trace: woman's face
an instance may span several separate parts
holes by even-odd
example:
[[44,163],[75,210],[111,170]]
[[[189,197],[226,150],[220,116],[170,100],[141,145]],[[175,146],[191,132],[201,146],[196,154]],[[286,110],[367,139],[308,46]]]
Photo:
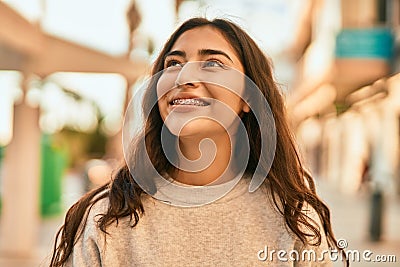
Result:
[[161,117],[170,131],[180,137],[209,137],[230,129],[241,115],[241,113],[249,111],[249,107],[242,99],[244,88],[244,69],[234,50],[222,34],[215,28],[208,26],[202,26],[184,32],[177,40],[165,58],[164,63],[164,70],[157,84],[158,105]]

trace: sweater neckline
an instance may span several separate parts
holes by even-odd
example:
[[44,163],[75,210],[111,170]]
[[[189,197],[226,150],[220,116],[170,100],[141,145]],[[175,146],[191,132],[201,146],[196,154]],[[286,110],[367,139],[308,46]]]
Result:
[[247,174],[241,174],[228,181],[220,184],[216,184],[201,186],[195,186],[181,183],[173,179],[167,174],[161,184],[161,177],[156,181],[157,191],[152,197],[162,202],[173,206],[188,207],[196,207],[206,205],[225,203],[242,195],[248,191],[249,183],[250,180]]

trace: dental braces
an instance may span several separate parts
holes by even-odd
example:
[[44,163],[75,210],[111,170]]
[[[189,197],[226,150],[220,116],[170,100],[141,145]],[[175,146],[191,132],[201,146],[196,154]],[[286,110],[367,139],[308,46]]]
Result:
[[203,101],[198,99],[176,99],[171,102],[175,105],[191,105],[204,106],[208,105]]

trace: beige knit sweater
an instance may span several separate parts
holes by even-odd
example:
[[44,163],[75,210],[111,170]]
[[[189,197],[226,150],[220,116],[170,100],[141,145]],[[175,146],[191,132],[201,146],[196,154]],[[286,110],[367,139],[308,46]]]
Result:
[[[248,193],[248,179],[242,179],[231,192],[222,198],[212,203],[199,207],[185,208],[172,206],[156,200],[149,196],[145,196],[143,200],[145,212],[136,227],[129,227],[129,218],[120,219],[118,224],[114,224],[107,229],[110,235],[105,236],[96,225],[96,215],[105,213],[108,203],[107,198],[96,203],[89,214],[88,220],[82,234],[78,240],[66,266],[89,267],[128,266],[331,266],[328,253],[324,254],[325,261],[312,258],[315,253],[316,258],[322,257],[323,251],[328,249],[324,234],[321,246],[317,247],[308,246],[304,247],[295,235],[288,230],[282,217],[270,202],[266,189],[261,187],[253,193]],[[311,217],[317,219],[316,215],[311,212]],[[306,260],[302,262],[302,253]],[[306,256],[311,254],[310,261]],[[299,261],[295,260],[297,253]]]

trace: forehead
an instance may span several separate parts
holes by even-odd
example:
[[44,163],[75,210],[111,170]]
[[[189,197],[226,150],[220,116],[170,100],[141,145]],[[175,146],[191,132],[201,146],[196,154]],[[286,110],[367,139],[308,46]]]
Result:
[[195,52],[199,49],[211,48],[212,49],[217,49],[236,56],[236,52],[221,32],[217,29],[213,27],[209,26],[202,26],[187,31],[182,34],[177,40],[171,49],[171,51],[176,50],[184,50],[186,53]]

